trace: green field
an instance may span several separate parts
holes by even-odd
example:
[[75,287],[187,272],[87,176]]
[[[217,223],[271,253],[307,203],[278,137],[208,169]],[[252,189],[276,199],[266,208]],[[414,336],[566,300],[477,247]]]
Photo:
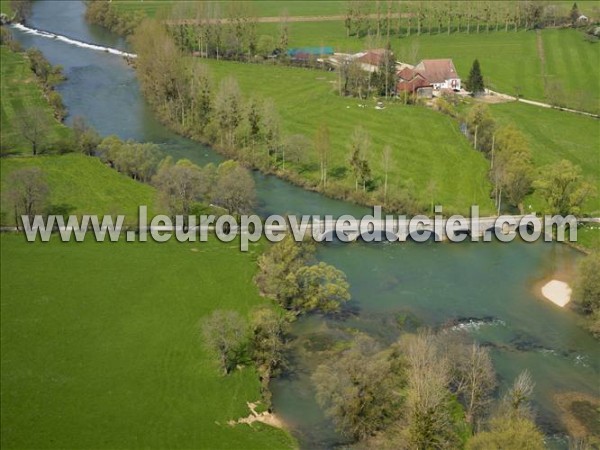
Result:
[[[45,175],[50,191],[50,202],[54,205],[64,204],[71,206],[71,214],[127,214],[126,223],[136,223],[137,217],[138,205],[147,205],[150,212],[155,211],[154,207],[156,196],[156,190],[149,185],[140,183],[105,166],[99,159],[78,154],[26,157],[14,157],[2,159],[1,168],[2,191],[6,192],[9,187],[6,183],[7,175],[14,170],[26,167],[39,167]],[[2,223],[13,224],[14,220],[9,206],[3,200],[2,207]]]
[[[596,186],[595,195],[591,196],[585,204],[585,211],[595,216],[600,216],[600,154],[599,150],[600,138],[600,120],[570,113],[514,102],[494,105],[490,109],[500,125],[511,123],[520,128],[527,138],[531,148],[534,162],[537,167],[556,162],[562,159],[567,159],[581,167],[584,174],[590,182]],[[543,204],[540,198],[534,195],[528,201],[534,211],[541,211]]]
[[[520,94],[525,98],[546,101],[554,94],[545,90],[546,82],[549,90],[558,84],[563,91],[562,96],[567,106],[600,113],[600,72],[596,68],[600,66],[600,44],[586,42],[581,32],[573,30],[546,30],[540,31],[544,50],[544,73],[542,69],[542,60],[538,50],[536,33],[532,31],[480,33],[476,34],[454,33],[450,35],[442,34],[425,35],[399,38],[392,38],[391,44],[397,59],[414,64],[422,59],[451,58],[463,79],[467,77],[474,58],[479,58],[487,88],[512,95]],[[342,22],[290,22],[290,46],[332,46],[336,52],[356,52],[371,47],[383,47],[386,42],[353,37],[347,38]],[[277,35],[278,24],[259,24],[259,33]]]
[[[253,13],[259,17],[275,17],[287,12],[288,16],[314,16],[337,15],[344,15],[346,8],[346,2],[338,1],[259,1],[247,2],[253,4],[250,8]],[[141,11],[149,16],[154,16],[160,9],[167,9],[176,2],[173,0],[118,0],[113,3],[118,11],[128,12],[129,11]],[[219,3],[224,15],[228,7],[221,2],[204,2],[207,3]]]
[[[461,134],[457,123],[450,118],[427,108],[390,104],[383,110],[376,110],[373,100],[362,101],[338,96],[334,91],[336,75],[331,73],[287,67],[259,65],[205,60],[218,80],[230,74],[237,79],[244,93],[262,98],[271,98],[276,104],[283,123],[285,134],[301,133],[312,139],[319,124],[326,123],[330,130],[332,153],[329,159],[330,179],[354,188],[354,179],[350,172],[336,179],[335,172],[341,173],[348,166],[350,137],[355,127],[361,125],[369,132],[372,141],[371,150],[367,156],[370,162],[373,174],[380,182],[384,175],[381,155],[384,145],[389,144],[393,152],[389,176],[390,190],[400,187],[410,187],[411,191],[427,205],[431,202],[426,190],[432,179],[436,184],[434,200],[443,205],[446,211],[460,211],[466,214],[470,205],[479,204],[484,212],[492,212],[492,205],[489,196],[490,188],[487,178],[487,163],[481,154],[472,151],[467,141]],[[318,182],[318,166],[301,174],[308,178]],[[316,154],[310,153],[311,162],[317,163]],[[358,104],[366,104],[363,109]]]
[[[414,64],[421,59],[434,58],[452,58],[460,75],[466,78],[474,58],[479,58],[487,85],[490,89],[535,100],[546,101],[559,97],[564,104],[573,108],[600,113],[600,72],[596,68],[600,66],[600,44],[587,42],[582,32],[570,29],[545,29],[540,32],[540,42],[535,31],[497,31],[466,34],[465,32],[447,34],[444,28],[440,35],[435,24],[430,32],[427,26],[419,37],[414,30],[410,37],[391,36],[391,43],[397,59]],[[289,22],[289,46],[332,46],[336,52],[353,52],[385,45],[385,38],[377,39],[373,36],[359,38],[346,36],[344,21],[325,21],[321,22]],[[344,15],[347,7],[347,2],[327,1],[323,2],[311,1],[258,1],[251,4],[257,16],[277,17],[284,10],[291,16],[306,15]],[[119,10],[142,10],[151,15],[159,8],[176,3],[172,1],[122,1],[114,2]],[[279,23],[258,23],[258,34],[279,35]],[[580,12],[593,15],[594,8],[598,8],[598,2],[579,2]],[[558,15],[567,16],[572,2],[551,2],[557,6]],[[392,27],[397,27],[397,22],[392,22]]]
[[3,45],[0,49],[0,83],[1,87],[0,94],[1,100],[0,123],[0,139],[2,143],[2,147],[8,149],[12,152],[31,154],[31,144],[20,135],[17,123],[19,115],[23,113],[26,107],[38,107],[47,112],[48,135],[45,141],[52,142],[68,136],[70,130],[54,118],[52,109],[44,97],[42,89],[30,69],[27,59],[21,54],[13,52]]
[[8,0],[0,0],[0,13],[2,13],[6,14],[9,18],[12,17],[13,12],[12,9]]
[[245,315],[253,306],[266,303],[251,281],[256,267],[254,260],[261,247],[253,245],[249,253],[241,253],[237,243],[224,244],[214,241],[198,244],[158,243],[64,243],[28,244],[21,235],[0,235],[2,265],[1,341],[2,449],[66,448],[124,449],[133,448],[271,449],[294,447],[292,439],[284,432],[259,424],[230,427],[226,421],[249,415],[246,402],[260,399],[259,378],[253,368],[245,368],[225,377],[221,376],[214,357],[206,352],[199,339],[198,320],[215,309],[234,309]]

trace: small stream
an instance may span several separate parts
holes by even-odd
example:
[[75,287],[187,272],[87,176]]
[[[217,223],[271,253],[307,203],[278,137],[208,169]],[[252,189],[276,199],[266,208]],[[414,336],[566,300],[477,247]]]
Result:
[[[597,342],[581,327],[580,318],[567,308],[562,309],[540,298],[532,288],[541,280],[557,273],[570,273],[580,254],[566,246],[553,243],[493,243],[328,244],[319,247],[319,259],[335,265],[347,274],[352,290],[351,313],[338,320],[316,316],[303,318],[294,324],[293,333],[297,338],[292,349],[293,373],[272,382],[274,410],[287,423],[304,448],[330,448],[343,442],[316,404],[309,375],[318,361],[318,347],[330,345],[351,329],[361,330],[390,343],[400,334],[399,318],[410,317],[415,325],[438,327],[457,320],[463,330],[492,348],[495,366],[503,389],[526,367],[536,380],[536,406],[540,423],[556,448],[565,448],[564,431],[554,411],[553,396],[559,392],[576,391],[597,394],[600,367]],[[208,147],[176,135],[159,123],[142,97],[134,72],[120,56],[29,33],[13,28],[13,34],[24,47],[38,46],[52,64],[61,64],[68,79],[58,87],[71,117],[81,115],[103,135],[115,134],[124,139],[154,142],[175,158],[187,158],[198,164],[217,163],[224,159]],[[367,209],[301,189],[275,177],[255,173],[260,214],[300,214],[363,215]],[[85,4],[78,1],[36,1],[28,26],[87,43],[129,51],[123,39],[99,27],[85,23],[83,16]]]

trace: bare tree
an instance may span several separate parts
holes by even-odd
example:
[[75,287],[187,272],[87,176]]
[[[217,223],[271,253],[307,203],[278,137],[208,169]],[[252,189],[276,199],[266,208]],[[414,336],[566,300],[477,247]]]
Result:
[[531,399],[535,385],[530,373],[528,370],[525,370],[518,375],[510,389],[506,393],[502,399],[502,407],[508,416],[528,419],[532,419],[533,413],[531,406]]
[[456,438],[453,431],[453,425],[449,407],[450,394],[448,388],[450,380],[450,364],[446,356],[440,352],[436,336],[430,332],[425,331],[415,335],[406,335],[399,341],[398,346],[400,350],[404,355],[408,364],[407,379],[406,418],[407,422],[405,432],[410,448],[440,448],[451,447]]
[[49,129],[46,112],[40,107],[27,107],[22,113],[17,115],[17,127],[22,137],[32,145],[32,152],[34,156],[38,154],[40,145],[44,142]]
[[460,353],[454,362],[454,382],[456,385],[456,392],[463,401],[468,422],[475,424],[492,400],[491,394],[496,384],[495,376],[493,366],[489,352],[486,348],[480,346],[476,343],[467,346],[461,345]]

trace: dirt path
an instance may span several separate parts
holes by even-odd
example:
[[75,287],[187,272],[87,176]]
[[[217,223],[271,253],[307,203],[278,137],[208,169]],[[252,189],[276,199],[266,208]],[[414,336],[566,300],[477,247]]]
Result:
[[[345,21],[347,16],[345,15],[328,15],[326,16],[294,16],[286,17],[285,21],[289,23],[294,22],[315,22],[338,21]],[[257,17],[253,19],[258,23],[279,23],[285,19],[277,15],[276,17],[270,16],[272,17]],[[187,25],[192,25],[200,22],[196,19],[182,19],[178,20],[167,20],[166,23],[172,25],[178,25],[182,24]],[[229,23],[233,21],[233,19],[222,18],[224,19],[211,19],[203,20],[202,23]],[[376,19],[379,17],[382,19],[387,19],[388,15],[386,14],[371,14],[364,16],[369,19]],[[404,18],[410,15],[406,13],[392,13],[388,16],[392,19]]]

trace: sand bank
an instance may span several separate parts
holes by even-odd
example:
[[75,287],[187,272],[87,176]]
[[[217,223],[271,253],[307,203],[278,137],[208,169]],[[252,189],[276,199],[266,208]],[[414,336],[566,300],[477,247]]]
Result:
[[547,299],[551,301],[558,306],[563,307],[570,302],[572,290],[567,283],[554,279],[544,285],[541,289],[542,295]]

